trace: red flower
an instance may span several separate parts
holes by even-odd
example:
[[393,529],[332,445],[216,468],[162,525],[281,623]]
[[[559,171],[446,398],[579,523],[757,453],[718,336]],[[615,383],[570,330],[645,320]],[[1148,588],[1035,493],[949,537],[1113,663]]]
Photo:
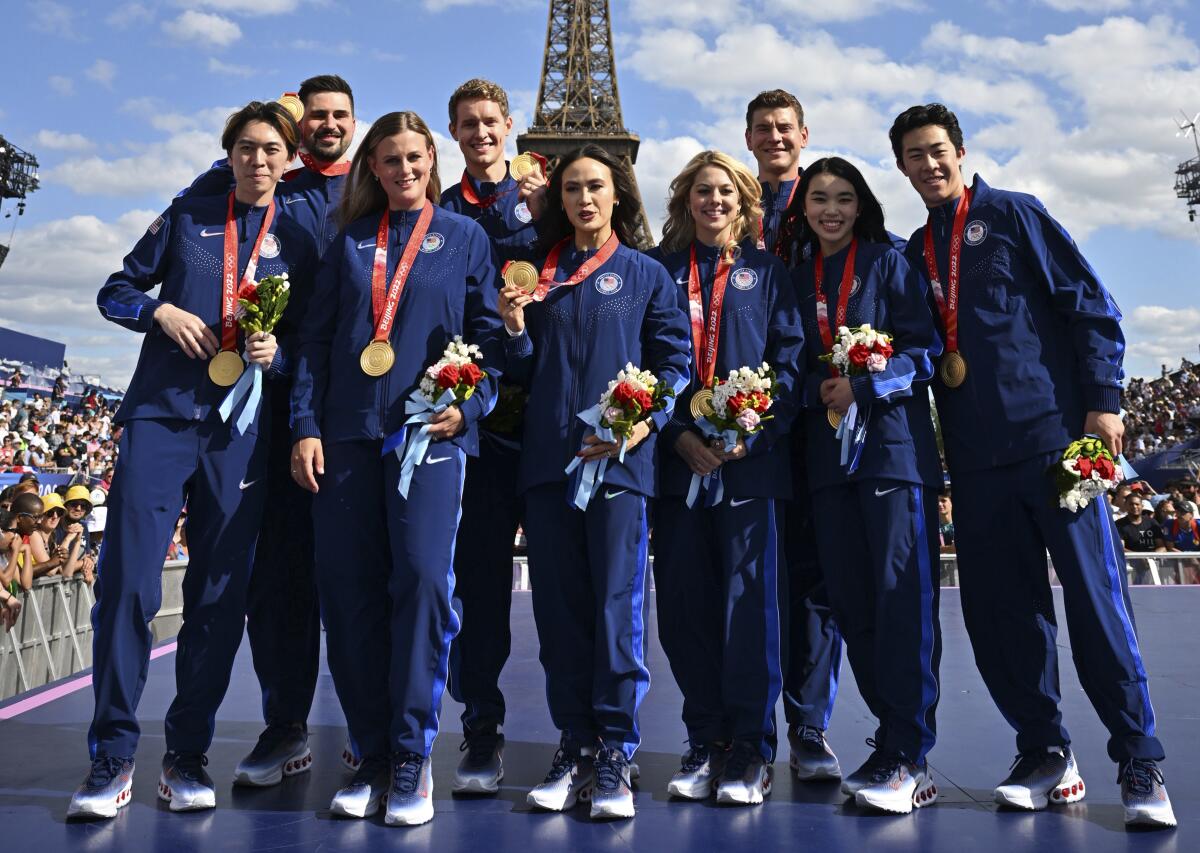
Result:
[[616,403],[625,408],[629,408],[636,400],[637,390],[630,383],[622,382],[615,386],[612,393],[612,398]]
[[740,414],[748,402],[748,398],[746,394],[740,392],[728,399],[727,408],[735,414]]
[[483,375],[483,371],[474,363],[467,363],[460,368],[459,375],[462,384],[473,387],[479,382]]
[[1101,478],[1107,480],[1112,480],[1115,475],[1115,467],[1112,461],[1105,457],[1101,456],[1093,462],[1094,469],[1098,472]]
[[893,353],[893,348],[891,344],[881,339],[877,339],[874,349],[874,352],[881,354],[886,358],[890,358]]
[[649,411],[653,405],[653,398],[649,391],[643,390],[638,390],[635,394],[634,398],[641,408],[643,412]]
[[246,300],[254,304],[259,304],[260,300],[256,284],[249,282],[242,286],[238,292],[238,298]]
[[850,364],[859,367],[865,366],[871,353],[870,349],[862,344],[854,344],[848,352],[848,357]]
[[751,404],[756,412],[761,414],[767,411],[770,406],[771,401],[769,396],[760,392],[754,392],[751,396]]
[[1077,461],[1077,470],[1081,478],[1086,479],[1090,478],[1092,472],[1093,466],[1092,460],[1085,456],[1080,456]]
[[438,375],[438,386],[443,389],[453,388],[459,384],[460,379],[459,368],[452,364],[447,364],[441,370]]

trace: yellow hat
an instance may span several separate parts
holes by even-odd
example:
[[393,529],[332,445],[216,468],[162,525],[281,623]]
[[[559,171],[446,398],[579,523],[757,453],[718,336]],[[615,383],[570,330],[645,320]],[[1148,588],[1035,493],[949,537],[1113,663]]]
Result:
[[43,504],[43,512],[48,513],[54,509],[59,509],[65,511],[64,501],[60,495],[56,492],[52,492],[41,496]]
[[70,502],[78,500],[86,502],[90,507],[92,503],[90,490],[85,485],[74,485],[69,488],[66,493],[65,502]]

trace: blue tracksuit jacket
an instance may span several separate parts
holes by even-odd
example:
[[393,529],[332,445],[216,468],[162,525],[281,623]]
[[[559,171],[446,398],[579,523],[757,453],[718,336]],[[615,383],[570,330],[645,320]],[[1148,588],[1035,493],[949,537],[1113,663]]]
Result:
[[[821,401],[819,386],[832,375],[828,364],[818,359],[824,348],[817,323],[814,262],[806,261],[792,272],[800,303],[805,337],[814,344],[806,348],[803,398],[806,414],[808,480],[812,490],[856,480],[888,479],[940,488],[942,479],[926,388],[933,370],[931,359],[941,353],[941,344],[926,302],[924,284],[900,253],[887,244],[858,241],[853,289],[847,307],[846,326],[866,325],[892,335],[893,354],[883,372],[851,377],[851,384],[860,415],[871,412],[859,469],[848,478],[840,463],[840,442],[826,420],[826,407]],[[836,309],[848,247],[824,260],[823,285],[827,301],[831,329],[836,337]]]
[[[1034,196],[992,189],[977,174],[963,239],[958,326],[959,348],[968,365],[967,379],[958,389],[948,389],[935,377],[933,384],[950,472],[999,467],[1063,448],[1082,433],[1087,411],[1118,412],[1124,347],[1118,307],[1069,235]],[[948,254],[957,199],[930,211],[941,282],[947,282]],[[927,279],[923,227],[909,241],[907,254],[913,266]],[[927,296],[940,329],[941,323],[931,290]]]
[[493,204],[485,208],[470,203],[464,198],[460,183],[453,184],[444,190],[441,196],[441,206],[472,219],[481,225],[495,247],[501,264],[510,260],[528,260],[532,258],[533,245],[539,236],[528,206],[518,199],[518,184],[509,174],[500,182],[480,182],[466,174],[479,200],[497,194],[501,195]]
[[[372,311],[371,278],[379,213],[363,217],[343,228],[321,261],[311,306],[303,322],[292,396],[293,440],[317,436],[328,442],[383,439],[400,429],[405,420],[404,403],[417,387],[424,370],[440,358],[447,344],[456,335],[482,348],[487,376],[461,408],[467,427],[452,441],[472,456],[478,449],[477,421],[494,405],[494,377],[504,355],[497,334],[502,326],[496,308],[499,278],[493,251],[483,230],[469,219],[436,207],[429,228],[414,262],[398,307],[390,339],[396,358],[391,371],[376,379],[361,372],[359,354],[373,338],[375,324]],[[389,284],[420,211],[391,212],[387,257],[387,280]]]
[[[604,265],[575,286],[551,289],[544,301],[526,307],[526,332],[505,342],[510,357],[507,374],[531,390],[527,406],[518,487],[522,492],[539,485],[567,480],[564,468],[572,461],[589,429],[576,415],[598,403],[602,394],[627,362],[653,373],[659,382],[681,394],[689,380],[691,349],[686,300],[661,264],[622,244]],[[624,464],[610,459],[604,480],[611,489],[630,489],[648,497],[656,495],[655,432],[626,455]],[[557,281],[565,281],[594,251],[580,252],[570,243],[560,254]],[[651,416],[660,431],[670,419],[676,401],[668,400],[667,408]]]
[[[169,418],[196,421],[206,420],[229,392],[207,380],[208,360],[188,358],[153,320],[154,311],[165,301],[201,317],[221,340],[221,284],[227,195],[178,198],[150,227],[124,260],[122,270],[110,276],[96,297],[101,314],[117,324],[145,334],[137,367],[116,417],[117,422],[140,418]],[[292,295],[285,317],[275,332],[281,345],[267,376],[271,378],[288,375],[295,346],[293,318],[303,316],[317,264],[316,250],[311,236],[293,221],[279,214],[279,201],[269,232],[275,240],[264,240],[255,278],[288,272]],[[267,208],[235,203],[239,249],[239,273],[244,271]],[[148,291],[161,284],[158,298],[148,296]]]
[[[741,255],[731,268],[725,291],[715,376],[722,379],[741,367],[758,367],[765,361],[776,370],[776,396],[763,430],[746,439],[747,457],[721,467],[725,492],[732,497],[791,497],[790,442],[782,439],[789,433],[798,409],[798,372],[805,343],[793,288],[783,263],[772,254],[757,249],[751,238],[741,242]],[[683,431],[691,429],[699,434],[689,409],[691,395],[699,388],[698,355],[693,352],[691,383],[678,399],[671,419],[660,436],[660,495],[687,495],[693,473],[673,446]],[[690,263],[690,247],[667,255],[655,247],[647,255],[663,263],[674,280],[680,299],[687,304]],[[696,252],[705,312],[709,305],[718,249],[696,242]]]

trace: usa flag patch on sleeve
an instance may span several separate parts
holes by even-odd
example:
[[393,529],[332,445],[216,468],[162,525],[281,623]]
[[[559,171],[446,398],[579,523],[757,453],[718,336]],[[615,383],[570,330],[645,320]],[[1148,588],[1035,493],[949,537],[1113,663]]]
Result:
[[160,215],[152,222],[147,231],[152,235],[156,235],[164,223],[164,219],[162,215]]

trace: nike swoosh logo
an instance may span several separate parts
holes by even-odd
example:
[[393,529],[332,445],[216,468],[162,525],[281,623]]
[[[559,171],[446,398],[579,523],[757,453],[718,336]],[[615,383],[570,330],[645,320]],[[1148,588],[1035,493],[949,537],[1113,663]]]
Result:
[[358,243],[357,248],[361,250],[369,247],[373,249],[376,245],[376,240],[372,239],[367,241]]
[[252,485],[257,482],[257,480],[253,481],[247,482],[243,479],[239,484],[239,489],[244,490]]
[[306,197],[300,196],[295,197],[287,198],[284,201],[284,205],[290,205],[302,201],[307,201]]
[[211,231],[211,232],[203,228],[198,236],[203,237],[223,236],[224,230]]
[[880,497],[891,493],[901,488],[902,487],[895,487],[882,491],[877,487],[875,491],[875,496]]
[[453,457],[442,457],[438,458],[426,458],[425,463],[428,464],[436,464],[442,462],[448,461]]
[[677,278],[676,283],[680,285],[685,286],[689,285],[689,280],[685,278]]
[[754,499],[742,499],[738,500],[730,500],[730,507],[737,507],[743,505],[752,501]]
[[610,500],[621,495],[625,494],[630,490],[626,489],[622,489],[614,492],[610,491],[605,494],[605,499]]

